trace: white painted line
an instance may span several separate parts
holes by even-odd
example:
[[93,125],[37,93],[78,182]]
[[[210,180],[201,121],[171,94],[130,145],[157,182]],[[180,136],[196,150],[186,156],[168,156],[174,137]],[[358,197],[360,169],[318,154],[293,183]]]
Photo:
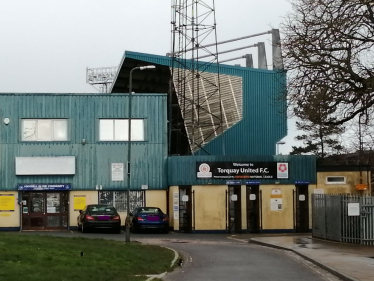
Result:
[[167,273],[168,272],[164,272],[159,275],[153,275],[146,280],[146,281],[150,281],[156,278],[162,279]]
[[240,239],[232,237],[226,237],[229,239],[244,243],[247,243],[249,241],[246,239]]
[[182,253],[187,257],[187,261],[191,262],[192,264],[192,257],[190,255],[183,251],[180,252]]
[[178,252],[171,248],[166,247],[164,246],[160,246],[162,247],[170,250],[174,252],[175,256],[171,263],[170,267],[172,267],[177,260],[179,256]]

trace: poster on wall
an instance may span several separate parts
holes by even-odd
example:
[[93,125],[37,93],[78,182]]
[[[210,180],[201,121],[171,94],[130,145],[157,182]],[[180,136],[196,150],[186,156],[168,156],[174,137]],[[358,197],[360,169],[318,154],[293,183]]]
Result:
[[15,208],[15,198],[14,194],[0,194],[0,212],[14,212]]
[[281,189],[279,188],[272,188],[271,195],[272,198],[281,198],[282,196]]
[[277,165],[277,179],[288,179],[288,163],[283,162],[281,163],[278,162]]
[[76,211],[83,210],[86,205],[86,195],[74,195],[74,201],[73,199],[74,207],[74,211]]
[[196,175],[198,179],[289,179],[289,168],[287,162],[196,162]]
[[348,203],[348,216],[360,216],[360,207],[359,203]]
[[176,221],[179,217],[179,194],[180,193],[177,192],[173,193],[173,210],[174,218]]
[[112,163],[111,166],[111,173],[112,181],[124,181],[124,163]]
[[282,199],[280,198],[275,198],[277,199],[272,198],[271,200],[270,198],[271,211],[278,211],[282,210]]

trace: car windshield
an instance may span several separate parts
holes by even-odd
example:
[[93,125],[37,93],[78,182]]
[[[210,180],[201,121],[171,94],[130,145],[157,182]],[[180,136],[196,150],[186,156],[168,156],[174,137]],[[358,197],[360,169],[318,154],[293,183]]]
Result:
[[93,206],[89,206],[87,209],[88,212],[92,214],[115,214],[116,212],[115,208],[111,206],[102,206],[97,205]]
[[162,214],[162,212],[159,208],[145,207],[141,207],[143,208],[139,208],[138,211],[138,212],[143,213],[148,213],[152,214],[150,213],[157,214]]

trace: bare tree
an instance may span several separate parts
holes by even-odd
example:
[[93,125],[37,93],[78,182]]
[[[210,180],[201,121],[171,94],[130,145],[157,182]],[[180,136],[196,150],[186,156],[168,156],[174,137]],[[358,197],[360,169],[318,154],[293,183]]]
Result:
[[287,17],[282,27],[285,38],[282,43],[285,66],[289,73],[289,91],[288,98],[291,105],[307,107],[307,102],[312,99],[319,89],[326,89],[329,94],[326,104],[332,108],[331,118],[326,119],[335,124],[342,124],[367,111],[367,109],[373,107],[374,103],[374,0],[291,0],[294,9]]

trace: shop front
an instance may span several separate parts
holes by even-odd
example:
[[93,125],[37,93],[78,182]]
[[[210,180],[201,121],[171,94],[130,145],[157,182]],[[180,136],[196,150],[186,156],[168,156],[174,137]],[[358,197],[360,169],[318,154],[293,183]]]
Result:
[[71,184],[28,184],[26,185],[19,185],[18,189],[21,193],[22,202],[20,202],[22,215],[21,217],[22,223],[22,230],[57,230],[68,229],[69,203],[69,190],[71,190]]

